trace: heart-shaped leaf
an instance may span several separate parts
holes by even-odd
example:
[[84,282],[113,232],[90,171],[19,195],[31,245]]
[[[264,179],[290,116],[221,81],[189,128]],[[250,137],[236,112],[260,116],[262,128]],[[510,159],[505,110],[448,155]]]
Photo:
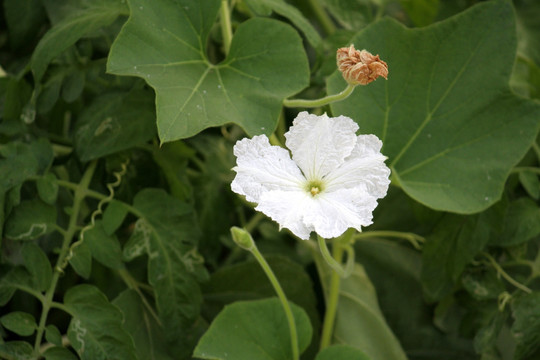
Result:
[[[194,352],[196,358],[220,360],[228,359],[245,360],[263,359],[274,360],[288,360],[292,358],[291,345],[288,324],[283,308],[277,298],[246,302],[238,302],[227,306],[215,319],[208,330],[199,342]],[[291,303],[292,310],[297,328],[298,340],[298,345],[300,352],[306,349],[311,340],[312,330],[308,317],[303,309]]]
[[[508,84],[516,48],[515,24],[511,4],[506,1],[490,1],[478,5],[448,20],[420,29],[407,29],[395,21],[386,19],[370,26],[353,38],[352,42],[380,55],[389,64],[389,81],[380,80],[365,87],[358,86],[348,99],[331,105],[334,115],[347,115],[359,123],[361,132],[377,134],[384,142],[383,153],[388,156],[394,179],[410,197],[434,209],[463,213],[474,213],[487,208],[500,198],[505,181],[511,169],[523,156],[534,140],[538,131],[540,114],[540,104],[518,97],[511,92]],[[329,93],[339,92],[345,86],[341,74],[336,73],[328,80]]]
[[[291,26],[272,19],[254,18],[239,25],[235,32],[227,58],[218,64],[214,64],[207,53],[207,37],[219,11],[220,0],[214,0],[201,2],[197,0],[129,0],[131,15],[111,48],[107,66],[109,72],[120,75],[129,75],[142,77],[155,89],[158,133],[162,143],[194,135],[206,128],[231,123],[239,124],[249,135],[264,133],[270,135],[276,126],[283,99],[296,93],[308,85],[309,71],[307,59],[300,36]],[[280,70],[276,73],[276,63]]]

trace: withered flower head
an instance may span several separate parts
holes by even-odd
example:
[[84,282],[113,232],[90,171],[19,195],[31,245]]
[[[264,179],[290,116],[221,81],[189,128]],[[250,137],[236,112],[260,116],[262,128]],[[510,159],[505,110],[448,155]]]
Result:
[[380,76],[381,76],[387,79],[388,71],[388,67],[386,63],[379,58],[379,55],[373,55],[369,52],[365,50],[360,51],[355,49],[353,44],[348,47],[344,47],[337,50],[337,65],[344,78],[349,84],[356,85],[366,85],[375,80]]

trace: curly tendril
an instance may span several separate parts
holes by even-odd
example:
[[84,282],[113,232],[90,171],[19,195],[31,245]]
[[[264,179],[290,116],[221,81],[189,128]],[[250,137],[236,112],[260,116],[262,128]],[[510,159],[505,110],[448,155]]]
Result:
[[66,257],[64,262],[61,267],[57,269],[59,272],[63,273],[65,268],[74,255],[75,248],[79,246],[83,243],[84,239],[84,234],[88,231],[95,227],[96,216],[103,214],[103,206],[113,200],[115,193],[114,189],[120,185],[122,181],[122,177],[126,174],[128,165],[130,161],[129,158],[120,165],[121,169],[112,173],[115,178],[115,181],[106,184],[109,194],[106,198],[102,199],[98,204],[97,208],[91,215],[90,223],[82,228],[79,234],[79,239],[71,245],[68,255]]

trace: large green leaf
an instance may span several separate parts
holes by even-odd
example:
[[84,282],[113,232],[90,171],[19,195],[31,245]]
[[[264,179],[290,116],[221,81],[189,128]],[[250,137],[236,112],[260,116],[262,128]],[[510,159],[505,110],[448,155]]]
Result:
[[64,304],[66,308],[73,317],[70,323],[67,334],[71,344],[83,360],[108,359],[127,360],[136,359],[133,341],[127,332],[122,328],[123,316],[119,309],[110,303],[106,297],[97,287],[85,284],[69,288],[64,297]]
[[[365,272],[364,268],[359,264],[355,264],[354,270],[350,276],[341,282],[339,300],[333,337],[333,343],[352,346],[359,349],[372,359],[399,360],[406,360],[406,356],[399,342],[388,326],[379,307],[375,289]],[[332,270],[320,259],[321,264],[320,268],[323,272],[322,281],[324,289],[328,289],[329,282]]]
[[292,27],[276,20],[260,18],[255,18],[242,23],[236,29],[229,53],[225,60],[218,64],[212,63],[207,54],[206,44],[209,32],[214,23],[220,4],[220,0],[210,0],[203,2],[196,0],[129,0],[131,15],[112,47],[107,66],[108,71],[120,75],[129,75],[143,77],[156,91],[157,123],[159,136],[162,142],[170,141],[191,136],[208,127],[232,123],[240,125],[249,134],[271,134],[276,126],[283,99],[298,92],[308,85],[309,75],[308,63],[300,37]]
[[144,254],[148,254],[148,279],[154,290],[157,309],[168,340],[177,342],[187,340],[186,331],[193,323],[199,315],[202,296],[197,280],[202,278],[206,275],[201,261],[196,252],[195,248],[199,234],[191,206],[171,197],[164,190],[146,189],[136,195],[134,202],[134,207],[140,213],[132,235],[124,249],[124,257],[129,260]]
[[[202,286],[205,300],[205,309],[208,316],[215,316],[226,305],[238,300],[252,300],[276,295],[275,291],[259,264],[254,261],[249,261],[222,268],[213,273],[209,281]],[[316,300],[311,279],[300,265],[282,256],[268,256],[267,261],[273,270],[289,300],[302,307],[310,317],[314,329],[318,329],[319,322],[316,305]]]
[[[511,4],[506,1],[489,1],[476,6],[452,18],[422,29],[407,29],[393,20],[385,19],[370,26],[353,38],[352,42],[380,55],[389,65],[389,81],[379,80],[365,87],[358,87],[348,99],[332,105],[333,115],[348,115],[360,124],[360,132],[377,134],[383,141],[383,153],[388,156],[394,182],[398,183],[410,197],[434,209],[463,213],[474,213],[486,208],[500,199],[505,181],[511,169],[523,156],[534,140],[539,127],[540,105],[515,96],[509,89],[508,83],[516,48],[515,24]],[[341,74],[335,72],[328,82],[329,93],[339,92],[345,86]]]
[[80,2],[81,7],[54,25],[43,37],[36,47],[31,60],[31,66],[36,82],[40,82],[50,62],[57,56],[82,37],[91,32],[110,24],[121,14],[125,11],[125,4],[120,0],[96,0]]
[[[248,302],[237,302],[226,307],[213,322],[208,330],[199,342],[193,354],[195,358],[218,360],[232,359],[239,360],[253,360],[257,359],[278,360],[288,360],[292,358],[291,346],[288,323],[282,305],[277,298],[266,299]],[[292,310],[297,328],[299,352],[304,351],[309,344],[311,339],[312,331],[309,320],[303,309],[291,303]]]

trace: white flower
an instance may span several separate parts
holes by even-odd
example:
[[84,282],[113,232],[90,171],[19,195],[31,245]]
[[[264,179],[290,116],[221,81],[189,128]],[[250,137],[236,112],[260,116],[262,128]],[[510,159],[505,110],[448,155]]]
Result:
[[319,116],[301,112],[294,121],[293,125],[285,135],[286,143],[292,154],[292,160],[287,149],[270,145],[268,138],[264,135],[238,141],[234,147],[234,153],[237,158],[237,166],[232,168],[237,174],[231,185],[233,191],[246,197],[248,201],[257,203],[256,210],[261,211],[279,224],[281,228],[287,228],[298,237],[308,240],[312,230],[324,238],[333,238],[339,236],[351,227],[361,231],[361,227],[372,224],[372,213],[377,205],[377,199],[385,196],[388,188],[390,171],[383,161],[387,158],[380,153],[382,142],[374,135],[354,135],[359,126],[350,118],[343,116],[329,118],[326,114]]

